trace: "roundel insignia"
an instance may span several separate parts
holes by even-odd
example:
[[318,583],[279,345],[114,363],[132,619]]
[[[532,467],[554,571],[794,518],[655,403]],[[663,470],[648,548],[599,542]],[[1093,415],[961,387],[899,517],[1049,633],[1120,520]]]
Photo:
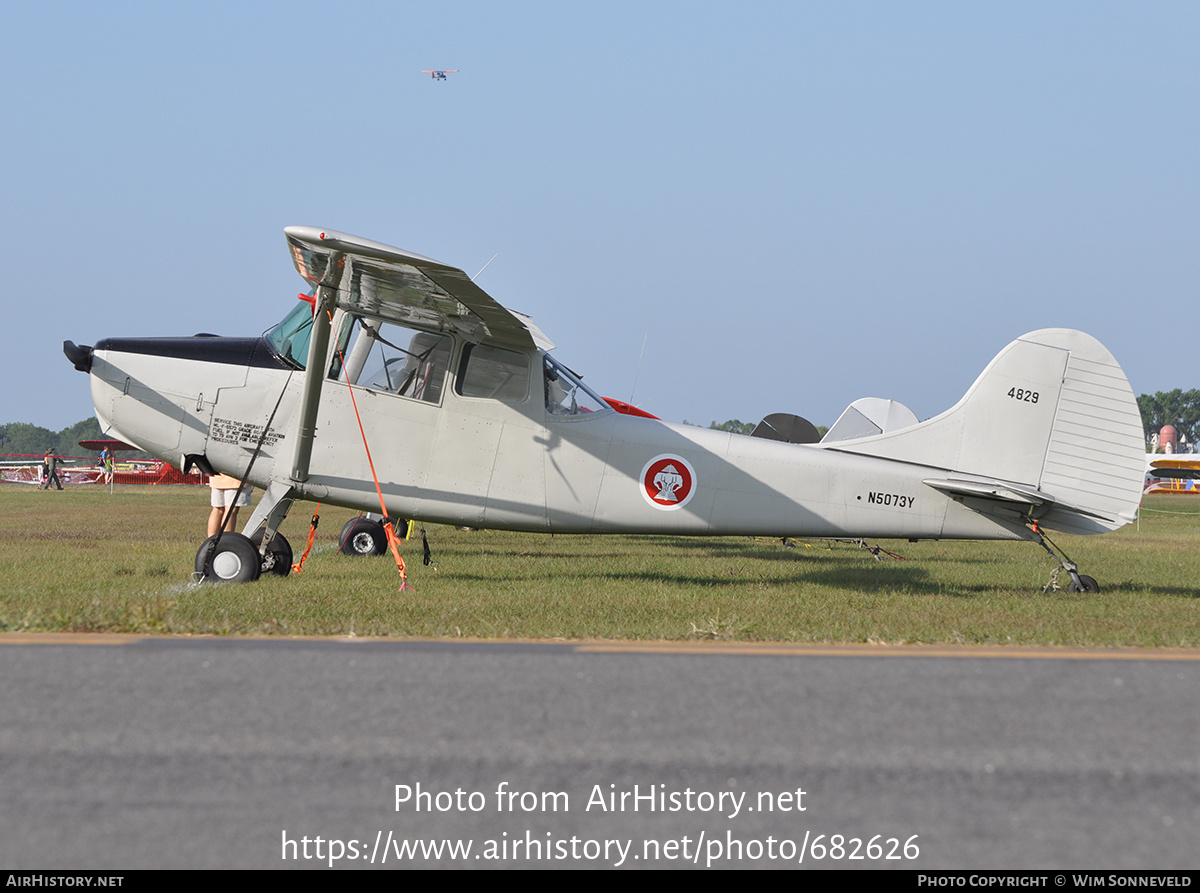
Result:
[[640,489],[643,497],[652,507],[669,511],[681,508],[694,496],[696,479],[694,469],[688,461],[674,454],[662,454],[652,459],[644,466],[640,478]]

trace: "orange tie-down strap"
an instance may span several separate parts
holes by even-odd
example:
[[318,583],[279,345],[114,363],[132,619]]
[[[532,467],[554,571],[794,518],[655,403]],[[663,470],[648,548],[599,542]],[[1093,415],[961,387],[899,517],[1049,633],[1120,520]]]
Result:
[[[384,527],[390,549],[396,562],[397,569],[401,579],[400,591],[413,588],[407,584],[405,563],[398,550],[397,539],[382,493],[356,401],[353,387],[347,383],[348,389],[364,446],[372,476],[379,500],[382,514],[385,520]],[[336,346],[342,369],[347,368],[340,345]],[[332,314],[328,311],[329,315],[332,323]]]

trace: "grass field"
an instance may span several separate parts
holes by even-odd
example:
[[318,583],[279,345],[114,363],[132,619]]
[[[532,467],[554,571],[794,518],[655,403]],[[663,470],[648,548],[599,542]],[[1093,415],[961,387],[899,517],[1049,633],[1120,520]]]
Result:
[[[1200,500],[1167,496],[1148,500],[1139,525],[1100,537],[1054,538],[1104,589],[1099,595],[1041,591],[1055,565],[1040,547],[1027,543],[880,542],[908,560],[878,560],[847,542],[799,541],[793,550],[775,541],[619,536],[551,536],[432,527],[428,530],[436,568],[422,566],[420,537],[403,547],[413,591],[400,592],[392,558],[350,559],[336,553],[336,535],[353,512],[323,509],[317,542],[302,574],[244,585],[193,585],[189,578],[208,512],[208,488],[179,487],[69,488],[63,492],[39,492],[25,485],[0,485],[0,630],[77,631],[242,635],[345,635],[568,639],[588,638],[756,640],[802,642],[975,643],[1125,647],[1129,646],[1200,646]],[[300,504],[283,527],[298,555],[306,537],[311,506]]]

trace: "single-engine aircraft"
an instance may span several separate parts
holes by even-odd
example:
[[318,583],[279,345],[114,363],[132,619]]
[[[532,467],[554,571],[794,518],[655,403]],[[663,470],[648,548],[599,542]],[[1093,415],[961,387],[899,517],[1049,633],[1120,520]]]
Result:
[[460,70],[424,70],[421,72],[430,74],[432,79],[441,80],[446,81],[448,73],[455,73]]
[[252,581],[263,572],[288,573],[292,550],[277,530],[295,500],[310,500],[432,523],[541,532],[937,539],[1007,539],[1037,542],[1056,559],[1074,591],[1098,591],[1098,585],[1043,535],[1048,530],[1091,535],[1116,529],[1136,519],[1145,471],[1144,437],[1134,395],[1119,364],[1097,340],[1076,330],[1044,329],[1019,337],[998,354],[954,407],[921,423],[904,406],[874,397],[856,401],[820,443],[809,422],[781,413],[766,417],[758,438],[668,423],[601,396],[551,353],[554,346],[529,317],[501,306],[459,269],[387,245],[329,230],[297,225],[284,230],[293,263],[311,288],[281,322],[260,337],[107,338],[92,346],[63,345],[76,368],[89,374],[94,405],[104,431],[181,467],[228,473],[266,490],[241,533],[224,533],[202,546],[196,562],[208,580]]

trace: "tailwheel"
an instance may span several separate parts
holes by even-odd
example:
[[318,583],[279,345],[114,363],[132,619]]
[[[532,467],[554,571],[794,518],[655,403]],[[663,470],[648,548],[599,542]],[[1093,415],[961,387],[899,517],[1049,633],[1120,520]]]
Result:
[[[293,562],[293,551],[287,539],[280,533],[276,532],[269,544],[266,554],[260,556],[260,574],[266,574],[270,573],[281,576],[286,576],[290,574]],[[250,537],[250,541],[254,546],[256,551],[260,551],[262,539],[266,528],[260,528]]]
[[201,546],[196,555],[195,568],[201,580],[221,583],[230,582],[243,583],[257,581],[261,572],[261,563],[257,546],[246,536],[232,531],[209,537]]
[[1100,593],[1100,588],[1098,582],[1092,577],[1088,575],[1078,574],[1078,585],[1073,578],[1068,587],[1068,592],[1081,592]]

